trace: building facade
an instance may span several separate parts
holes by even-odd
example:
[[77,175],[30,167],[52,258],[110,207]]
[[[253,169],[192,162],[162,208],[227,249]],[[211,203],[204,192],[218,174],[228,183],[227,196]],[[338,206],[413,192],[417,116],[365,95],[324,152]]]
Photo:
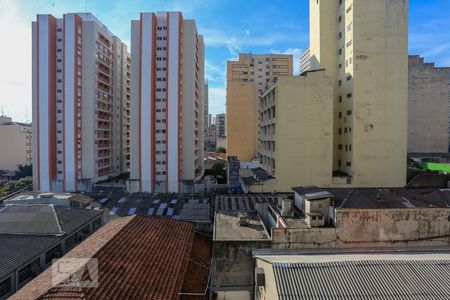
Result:
[[226,122],[227,126],[226,134],[227,138],[227,154],[233,156],[237,156],[240,161],[250,161],[257,155],[258,121],[258,98],[268,87],[270,81],[277,76],[293,74],[292,55],[268,54],[269,55],[247,54],[240,54],[238,61],[227,61],[227,68]]
[[310,49],[305,50],[300,57],[300,73],[303,73],[309,70],[310,70]]
[[314,182],[322,186],[330,186],[332,179],[332,147],[333,121],[331,117],[333,108],[333,82],[331,77],[325,75],[325,71],[305,72],[302,76],[294,77],[282,76],[277,78],[276,83],[265,93],[260,97],[260,113],[259,148],[261,163],[264,170],[275,177],[251,188],[260,188],[260,192],[287,191],[299,182],[310,184]]
[[5,142],[0,143],[0,170],[7,171],[17,171],[17,165],[32,165],[32,125],[27,123],[12,122],[12,118],[5,116],[0,116],[0,139]]
[[225,138],[226,136],[226,114],[219,114],[215,116],[215,121],[217,133],[216,134],[217,138]]
[[450,68],[441,68],[435,67],[433,63],[424,63],[424,58],[415,55],[409,57],[408,122],[408,152],[431,153],[444,153],[448,152],[449,139],[448,132],[449,110],[449,80]]
[[203,37],[198,33],[194,20],[185,20],[180,12],[160,12],[156,13],[142,13],[139,20],[132,21],[132,47],[131,98],[132,104],[131,123],[131,165],[129,187],[129,191],[166,192],[181,192],[203,175],[203,167],[204,137],[203,133],[204,103],[204,46]]
[[[33,175],[34,189],[42,191],[69,191],[88,190],[91,184],[122,172],[121,125],[122,107],[122,81],[123,57],[127,47],[90,13],[69,13],[58,19],[51,15],[38,15],[36,21],[32,23],[33,36],[33,131],[36,133],[33,138]],[[113,48],[122,48],[117,54]]]
[[334,79],[334,96],[333,113],[334,119],[333,142],[333,164],[329,172],[333,171],[333,184],[349,184],[353,186],[404,186],[406,179],[408,74],[408,1],[398,0],[365,1],[361,0],[323,1],[310,0],[310,60],[311,70],[324,68],[326,73]]

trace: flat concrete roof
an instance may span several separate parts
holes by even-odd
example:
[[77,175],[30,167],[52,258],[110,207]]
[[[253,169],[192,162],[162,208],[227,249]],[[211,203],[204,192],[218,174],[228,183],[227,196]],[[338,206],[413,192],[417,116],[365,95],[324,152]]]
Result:
[[256,211],[248,213],[249,217],[253,217],[249,222],[248,226],[240,226],[239,224],[238,211],[221,211],[215,213],[214,230],[214,241],[224,241],[228,240],[233,241],[244,241],[269,240],[270,238]]

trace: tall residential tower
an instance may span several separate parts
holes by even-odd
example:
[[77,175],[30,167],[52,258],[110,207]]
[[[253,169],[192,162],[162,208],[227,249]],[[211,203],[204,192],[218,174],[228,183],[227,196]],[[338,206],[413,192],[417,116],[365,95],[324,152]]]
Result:
[[131,97],[132,104],[131,145],[131,169],[129,187],[129,191],[162,192],[179,192],[188,191],[195,181],[203,176],[204,134],[203,130],[204,90],[204,44],[202,35],[198,34],[194,20],[185,20],[180,12],[159,12],[157,13],[141,13],[139,20],[132,21],[132,31],[131,44],[132,48]]
[[122,107],[127,100],[124,92],[129,84],[121,70],[127,70],[126,46],[90,13],[69,13],[60,18],[49,15],[38,15],[36,21],[32,23],[33,47],[33,138],[33,175],[34,189],[42,191],[76,191],[89,189],[91,184],[121,173],[123,169],[124,154],[121,148],[122,133],[124,129],[120,120],[127,113]]

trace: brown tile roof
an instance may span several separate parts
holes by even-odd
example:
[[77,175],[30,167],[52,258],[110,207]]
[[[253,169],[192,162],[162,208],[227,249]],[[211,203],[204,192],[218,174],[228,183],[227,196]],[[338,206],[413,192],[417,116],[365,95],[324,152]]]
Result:
[[[136,215],[130,217],[120,218],[110,222],[101,228],[89,238],[67,254],[65,258],[75,257],[84,258],[94,257],[98,259],[99,267],[99,277],[98,288],[82,289],[51,287],[51,268],[47,270],[14,295],[11,299],[160,299],[177,299],[181,291],[204,293],[208,279],[211,254],[211,241],[208,237],[195,233],[195,227],[193,223],[165,218],[142,216]],[[182,295],[182,299],[200,299],[198,298],[186,298]]]

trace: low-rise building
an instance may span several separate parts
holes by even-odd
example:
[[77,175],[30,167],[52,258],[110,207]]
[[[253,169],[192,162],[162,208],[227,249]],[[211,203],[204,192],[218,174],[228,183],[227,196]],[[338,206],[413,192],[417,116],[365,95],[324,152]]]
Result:
[[[21,288],[40,273],[51,265],[53,260],[61,257],[99,228],[102,224],[102,211],[78,208],[69,208],[50,204],[48,205],[12,205],[0,206],[0,255],[0,299],[5,299]],[[51,278],[48,283],[51,284]]]
[[13,197],[5,200],[1,203],[5,205],[14,204],[51,204],[57,206],[72,207],[87,208],[91,206],[93,199],[89,197],[82,194],[56,193],[50,193],[28,192],[23,192]]
[[[211,240],[208,236],[195,232],[195,225],[189,222],[173,220],[165,218],[142,216],[131,216],[114,220],[108,223],[77,247],[60,259],[58,263],[63,264],[78,258],[84,258],[76,267],[56,278],[52,278],[52,270],[47,270],[14,295],[11,299],[64,298],[70,293],[72,297],[83,299],[110,299],[114,297],[121,299],[169,299],[196,300],[209,299],[208,285],[210,277],[211,247]],[[73,277],[79,269],[85,270],[91,260],[96,260],[98,265],[95,288],[83,287],[62,287],[56,284],[65,282]]]
[[316,251],[293,251],[281,253],[277,251],[255,251],[255,300],[323,299],[409,299],[413,300],[426,299],[448,299],[450,286],[446,275],[450,270],[450,250],[447,248],[442,250],[407,249],[383,251],[373,249],[346,251],[338,250]]
[[3,141],[0,145],[0,170],[14,171],[18,170],[18,165],[32,165],[32,129],[31,124],[27,123],[13,122],[11,117],[4,116],[0,116],[0,139]]

